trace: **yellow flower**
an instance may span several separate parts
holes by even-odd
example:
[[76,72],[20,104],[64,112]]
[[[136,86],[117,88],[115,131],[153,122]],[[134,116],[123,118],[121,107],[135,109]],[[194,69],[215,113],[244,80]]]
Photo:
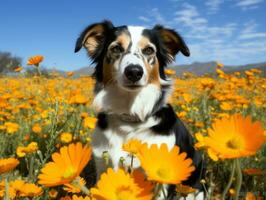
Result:
[[252,122],[250,117],[245,118],[238,114],[236,114],[228,118],[224,118],[217,120],[212,124],[212,128],[208,128],[208,136],[199,139],[197,146],[205,147],[208,149],[208,153],[211,158],[215,160],[228,158],[235,158],[249,156],[254,155],[261,146],[265,141],[266,139],[263,133],[263,128],[261,122]]
[[186,159],[186,153],[179,154],[179,146],[174,146],[169,152],[166,144],[163,144],[159,147],[153,143],[149,149],[147,144],[144,144],[137,155],[139,159],[142,167],[145,171],[149,180],[158,181],[156,182],[171,184],[178,184],[187,179],[196,168],[192,165],[192,159]]
[[233,109],[234,107],[232,103],[228,102],[223,102],[220,104],[220,108],[223,110],[228,111]]
[[114,169],[109,168],[108,168],[106,173],[103,173],[100,178],[95,188],[92,188],[91,191],[92,197],[96,199],[109,200],[115,200],[120,199],[127,200],[125,199],[132,200],[151,200],[152,198],[152,191],[153,187],[151,183],[145,181],[144,175],[142,175],[138,172],[133,174],[132,176],[121,169],[120,169],[116,172],[112,170]]
[[74,195],[73,194],[72,200],[91,200],[91,198],[87,196],[85,197]]
[[98,118],[92,117],[86,117],[84,120],[84,124],[83,124],[85,128],[95,129],[94,128],[96,127],[97,119]]
[[43,60],[43,56],[39,55],[35,55],[37,56],[30,57],[27,62],[27,65],[33,65],[38,66],[40,62],[44,61]]
[[17,132],[19,128],[19,125],[17,123],[9,122],[5,122],[4,125],[6,129],[7,133],[12,133],[10,134]]
[[128,143],[123,144],[122,149],[125,151],[129,152],[130,154],[134,154],[134,155],[138,153],[140,148],[141,148],[142,144],[140,140],[136,139],[132,139],[128,141],[126,142]]
[[28,153],[32,153],[37,151],[38,149],[38,144],[35,142],[31,142],[28,146],[24,147],[19,146],[18,148],[17,146],[16,153],[18,157],[23,157]]
[[224,67],[224,65],[222,63],[218,62],[216,62],[217,69],[218,67],[219,69]]
[[68,146],[63,146],[65,147],[60,148],[60,153],[54,153],[52,154],[52,158],[53,162],[48,163],[41,169],[41,173],[38,177],[39,180],[38,183],[43,185],[47,187],[49,187],[66,184],[69,183],[79,176],[79,175],[90,159],[91,157],[91,151],[92,153],[91,147],[85,146],[83,148],[81,143],[79,143],[73,144],[73,143]]
[[41,133],[42,129],[42,127],[40,126],[41,125],[37,123],[33,125],[32,130],[34,133]]
[[67,132],[63,132],[65,133],[61,133],[60,138],[61,141],[65,143],[68,143],[72,141],[72,134]]
[[14,169],[19,163],[19,161],[17,159],[13,158],[8,158],[6,159],[0,159],[0,174],[8,172]]

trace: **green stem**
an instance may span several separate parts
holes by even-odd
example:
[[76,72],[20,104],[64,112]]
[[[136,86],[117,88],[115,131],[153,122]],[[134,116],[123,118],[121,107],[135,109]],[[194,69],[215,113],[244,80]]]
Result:
[[32,155],[30,159],[29,170],[29,177],[32,181],[34,178],[34,156]]
[[230,188],[232,184],[235,172],[236,164],[234,161],[232,164],[232,169],[230,177],[228,182],[222,194],[222,200],[225,200],[226,199],[226,195],[228,192],[228,191]]
[[153,200],[156,200],[160,193],[161,189],[161,187],[162,185],[158,183],[157,182],[154,188],[154,195]]
[[76,177],[72,182],[73,185],[77,187],[86,195],[90,195],[90,191],[89,190],[85,185],[81,185],[80,182],[81,177],[80,179],[80,177]]
[[163,184],[161,188],[163,189],[161,189],[165,200],[167,200],[167,196],[165,192],[165,190],[163,186]]
[[5,193],[4,200],[9,200],[10,199],[9,196],[9,188],[8,177],[6,177],[5,180]]
[[235,160],[237,173],[236,188],[236,193],[234,197],[234,200],[238,200],[239,199],[240,189],[241,191],[242,179],[242,174],[240,160],[238,159]]

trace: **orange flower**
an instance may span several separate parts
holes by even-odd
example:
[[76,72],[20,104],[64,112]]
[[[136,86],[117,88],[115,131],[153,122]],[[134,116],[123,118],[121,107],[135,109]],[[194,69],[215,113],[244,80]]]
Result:
[[19,128],[19,125],[17,123],[9,122],[5,122],[4,125],[6,129],[7,133],[12,133],[10,134],[17,132]]
[[34,133],[41,133],[42,129],[42,127],[40,126],[41,125],[37,123],[33,125],[32,130]]
[[166,75],[171,76],[175,75],[176,74],[175,70],[171,69],[165,69],[164,72]]
[[244,169],[243,172],[248,175],[261,175],[265,174],[265,171],[261,169],[257,168],[246,168],[248,169]]
[[74,73],[75,72],[71,71],[66,73],[68,77],[70,77],[74,75]]
[[109,200],[123,199],[146,200],[151,200],[152,198],[152,194],[151,192],[153,187],[151,183],[145,181],[144,175],[138,174],[140,173],[135,173],[131,176],[124,171],[120,169],[116,172],[112,170],[114,169],[109,168],[108,168],[106,173],[103,173],[100,178],[95,188],[92,188],[91,191],[92,197],[96,199]]
[[43,56],[39,55],[35,55],[37,56],[30,57],[27,62],[27,65],[33,65],[38,66],[40,62],[44,61],[43,60]]
[[196,192],[196,189],[195,189],[191,187],[186,185],[179,184],[177,185],[176,186],[176,192],[183,195],[187,195],[187,194]]
[[14,169],[19,163],[19,161],[17,159],[13,158],[8,158],[6,159],[0,159],[0,174],[8,172]]
[[198,147],[207,147],[209,156],[214,160],[229,158],[235,158],[249,156],[254,155],[266,140],[266,138],[263,134],[263,125],[259,122],[252,122],[250,117],[245,118],[238,114],[236,114],[228,118],[224,118],[217,120],[212,124],[212,128],[208,128],[208,136],[204,137],[198,137],[199,141],[196,145]]
[[23,67],[18,66],[14,68],[14,70],[15,72],[19,72],[23,70]]
[[192,165],[192,159],[186,159],[187,154],[183,152],[183,153],[179,154],[179,146],[174,146],[169,152],[167,145],[164,143],[159,147],[153,143],[149,149],[147,144],[144,144],[139,151],[137,155],[141,163],[141,166],[147,174],[148,180],[152,180],[161,183],[174,184],[178,184],[187,179],[196,168]]
[[60,153],[56,153],[52,154],[52,158],[53,162],[48,163],[41,169],[41,173],[38,177],[39,180],[38,183],[43,185],[47,187],[51,187],[59,185],[61,185],[69,183],[79,176],[79,175],[90,159],[91,158],[91,154],[92,152],[91,147],[85,146],[83,148],[81,143],[73,144],[73,143],[68,146],[63,146],[65,147],[60,148]]

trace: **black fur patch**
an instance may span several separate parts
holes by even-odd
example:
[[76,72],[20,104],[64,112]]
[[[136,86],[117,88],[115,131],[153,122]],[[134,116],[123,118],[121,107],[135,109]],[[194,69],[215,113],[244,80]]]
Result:
[[165,135],[169,135],[173,132],[169,131],[172,129],[176,122],[176,115],[172,107],[169,104],[165,107],[163,107],[154,114],[155,117],[161,120],[158,124],[152,127],[151,126],[151,130],[157,134]]
[[103,112],[101,112],[99,113],[97,119],[98,117],[97,126],[103,130],[107,129],[108,125],[108,119],[107,115]]

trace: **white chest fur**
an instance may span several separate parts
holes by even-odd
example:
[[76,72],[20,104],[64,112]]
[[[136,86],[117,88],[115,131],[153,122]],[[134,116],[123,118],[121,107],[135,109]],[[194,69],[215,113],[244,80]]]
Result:
[[[103,152],[108,152],[110,158],[112,162],[113,169],[118,169],[121,157],[125,158],[124,159],[124,165],[129,166],[131,162],[131,158],[128,153],[122,150],[122,145],[131,139],[138,139],[149,144],[149,145],[153,144],[157,144],[159,145],[163,143],[167,144],[169,149],[175,145],[175,135],[173,134],[165,136],[163,135],[154,134],[149,128],[157,124],[158,124],[158,120],[151,117],[144,123],[130,123],[124,122],[119,119],[112,117],[114,118],[108,117],[108,129],[103,132],[100,128],[96,128],[92,138],[92,143],[94,155],[98,161],[102,159]],[[140,165],[139,161],[135,159],[133,166],[134,168],[138,168]],[[96,169],[100,172],[105,171],[105,169]],[[104,166],[98,164],[97,168]]]

